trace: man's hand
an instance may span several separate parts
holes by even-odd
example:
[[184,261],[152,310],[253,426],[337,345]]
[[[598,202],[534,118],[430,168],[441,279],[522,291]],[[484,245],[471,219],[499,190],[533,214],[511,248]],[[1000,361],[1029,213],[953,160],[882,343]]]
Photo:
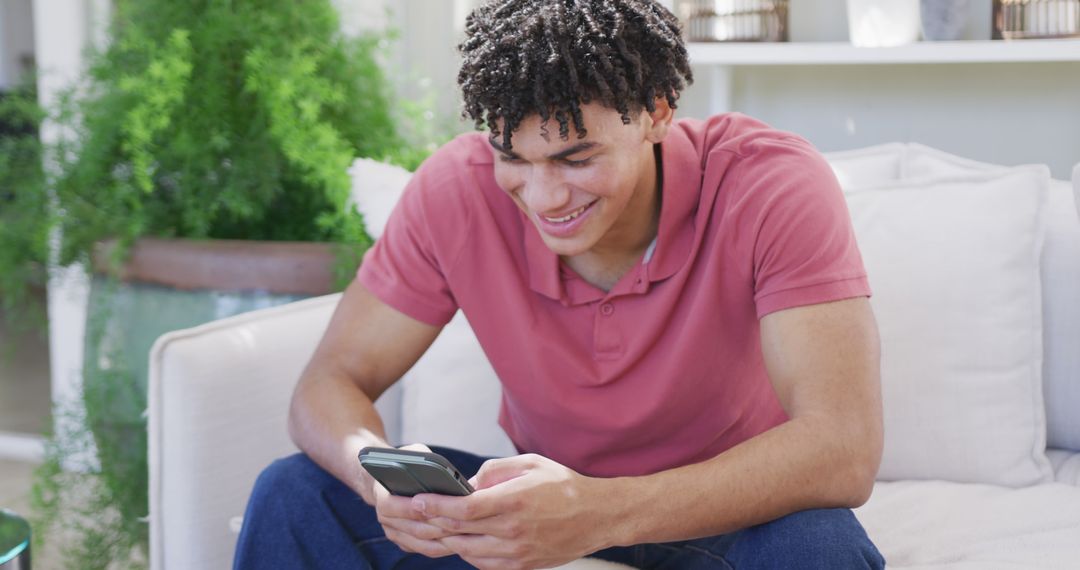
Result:
[[[418,553],[431,558],[437,558],[455,554],[447,547],[438,541],[453,534],[427,522],[427,517],[413,508],[411,498],[391,495],[386,489],[365,471],[364,475],[370,483],[360,484],[371,491],[372,500],[368,502],[376,508],[378,520],[383,527],[386,537],[405,551]],[[430,448],[421,444],[414,444],[399,448],[405,450],[431,452]]]
[[519,569],[546,568],[561,565],[606,547],[604,534],[602,480],[585,477],[547,458],[531,454],[487,461],[470,483],[478,490],[466,498],[424,494],[412,498],[414,512],[445,532],[439,543],[480,569]]

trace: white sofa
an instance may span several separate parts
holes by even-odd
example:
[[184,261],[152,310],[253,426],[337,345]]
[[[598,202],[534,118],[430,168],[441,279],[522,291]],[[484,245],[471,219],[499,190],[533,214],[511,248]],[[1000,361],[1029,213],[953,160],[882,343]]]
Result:
[[[886,454],[872,499],[855,512],[893,568],[1080,568],[1080,226],[1072,184],[1050,180],[1045,168],[1007,168],[971,162],[917,145],[892,144],[828,156],[846,191],[875,294],[872,300],[883,335],[883,389],[886,413]],[[152,350],[149,418],[151,567],[157,570],[229,568],[241,515],[256,475],[273,459],[296,451],[286,433],[286,412],[291,391],[336,305],[336,295],[250,313],[162,336]],[[512,454],[512,447],[495,423],[500,387],[460,313],[419,363],[377,403],[393,441],[449,445],[492,455]],[[371,163],[359,163],[353,173],[361,206],[377,235],[407,176]],[[578,561],[573,568],[606,567],[606,563]]]

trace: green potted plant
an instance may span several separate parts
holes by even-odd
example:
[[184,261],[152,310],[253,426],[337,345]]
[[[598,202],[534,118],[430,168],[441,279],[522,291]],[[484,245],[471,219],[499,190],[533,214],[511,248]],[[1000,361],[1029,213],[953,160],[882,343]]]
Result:
[[[182,4],[171,0],[117,1],[107,50],[92,54],[85,79],[47,113],[68,135],[45,148],[31,135],[4,137],[4,144],[20,151],[19,160],[0,160],[0,283],[0,298],[14,306],[48,263],[48,237],[59,229],[57,265],[83,264],[95,268],[87,328],[84,408],[55,411],[54,434],[35,486],[40,538],[55,530],[66,536],[68,560],[86,569],[118,563],[140,566],[146,562],[146,444],[145,421],[146,353],[157,334],[235,312],[335,290],[346,282],[370,242],[359,213],[349,200],[351,182],[347,169],[356,157],[370,157],[415,168],[428,148],[409,143],[398,128],[401,118],[391,105],[390,87],[378,63],[381,36],[343,37],[331,1],[241,0]],[[28,97],[7,101],[0,111],[34,124],[45,116]],[[268,266],[280,267],[301,285],[281,284]],[[270,289],[238,302],[235,290]],[[163,288],[182,290],[166,300]]]

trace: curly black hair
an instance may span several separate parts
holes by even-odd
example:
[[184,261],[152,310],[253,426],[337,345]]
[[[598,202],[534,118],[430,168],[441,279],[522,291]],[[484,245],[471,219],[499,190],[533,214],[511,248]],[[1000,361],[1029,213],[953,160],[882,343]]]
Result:
[[[663,96],[674,109],[679,94],[693,79],[678,19],[655,0],[491,0],[476,9],[466,20],[466,39],[458,46],[464,60],[457,79],[464,97],[464,116],[470,117],[479,129],[486,125],[494,137],[503,136],[503,147],[511,149],[511,136],[523,119],[537,113],[545,123],[554,116],[562,139],[567,141],[571,122],[580,139],[586,135],[580,105],[596,101],[620,113],[624,124],[643,109],[655,111],[655,98]],[[501,133],[497,120],[503,119]]]

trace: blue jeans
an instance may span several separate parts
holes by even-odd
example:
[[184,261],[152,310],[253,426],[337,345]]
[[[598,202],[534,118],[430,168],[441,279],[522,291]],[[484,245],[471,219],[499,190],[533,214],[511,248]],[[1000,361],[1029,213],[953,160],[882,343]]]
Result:
[[[361,570],[410,569],[466,569],[472,567],[457,556],[433,559],[403,551],[386,538],[373,510],[359,496],[304,455],[298,454],[273,462],[258,478],[248,504],[234,560],[234,569],[310,569],[317,568]],[[637,568],[683,570],[743,568],[817,569],[884,568],[884,560],[849,509],[809,510],[733,533],[698,540],[609,548],[591,556],[621,563]],[[487,458],[447,448],[432,448],[452,462],[465,476],[472,477]]]

